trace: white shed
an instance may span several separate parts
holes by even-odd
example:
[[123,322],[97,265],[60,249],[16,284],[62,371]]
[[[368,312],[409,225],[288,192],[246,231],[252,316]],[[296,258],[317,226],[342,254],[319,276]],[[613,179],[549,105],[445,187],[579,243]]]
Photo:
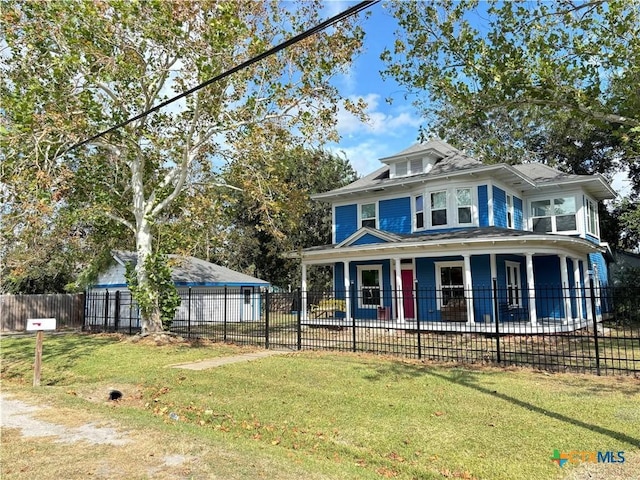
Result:
[[[172,271],[172,278],[182,299],[181,304],[176,312],[173,327],[224,322],[248,322],[260,320],[262,307],[261,298],[261,290],[269,287],[269,282],[190,256],[169,255],[169,261]],[[126,283],[125,273],[127,263],[136,264],[137,257],[134,252],[114,251],[112,255],[114,260],[108,268],[98,276],[96,283],[87,291],[87,307],[85,325],[111,329],[137,329],[140,325],[138,310],[132,299]]]

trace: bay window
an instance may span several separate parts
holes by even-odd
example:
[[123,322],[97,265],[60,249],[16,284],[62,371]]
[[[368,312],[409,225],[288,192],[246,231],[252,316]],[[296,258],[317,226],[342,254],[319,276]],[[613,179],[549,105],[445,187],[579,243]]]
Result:
[[595,203],[590,200],[586,200],[587,216],[587,233],[599,238],[598,216],[597,207]]
[[457,215],[458,224],[472,224],[472,199],[471,188],[457,188],[456,191]]
[[415,217],[415,228],[416,230],[424,228],[424,199],[422,195],[414,197]]
[[574,231],[577,229],[576,216],[576,206],[575,197],[556,197],[548,199],[532,201],[531,206],[532,228],[534,232],[543,233],[548,233]]
[[431,226],[440,226],[447,225],[447,191],[440,191],[438,192],[432,192],[430,195],[431,219]]

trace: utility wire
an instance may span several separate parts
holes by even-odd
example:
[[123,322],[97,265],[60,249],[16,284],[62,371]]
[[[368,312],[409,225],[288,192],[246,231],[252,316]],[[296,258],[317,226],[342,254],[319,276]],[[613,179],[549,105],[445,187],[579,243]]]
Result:
[[244,62],[178,95],[158,104],[143,112],[113,126],[69,147],[61,156],[77,148],[87,144],[105,135],[121,128],[152,113],[205,87],[211,84],[221,80],[237,72],[309,37],[316,34],[348,17],[361,12],[379,2],[381,0],[373,0],[371,1],[363,1],[315,26]]

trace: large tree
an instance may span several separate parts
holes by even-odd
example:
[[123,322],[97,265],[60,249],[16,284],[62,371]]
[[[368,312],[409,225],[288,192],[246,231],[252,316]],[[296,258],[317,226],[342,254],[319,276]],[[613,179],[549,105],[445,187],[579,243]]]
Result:
[[[231,267],[259,277],[281,287],[300,283],[299,261],[286,258],[285,253],[303,248],[330,243],[332,215],[330,205],[309,199],[311,194],[323,192],[351,183],[357,179],[356,173],[346,158],[317,149],[286,148],[280,152],[263,152],[263,161],[254,163],[251,168],[255,169],[253,175],[259,177],[260,181],[251,181],[240,158],[233,162],[226,175],[227,182],[243,188],[229,193],[228,200],[230,207],[228,211],[230,228],[221,255],[223,261]],[[319,288],[314,278],[310,278],[312,286]],[[278,159],[276,163],[268,159],[275,154]],[[257,142],[255,148],[260,149],[261,142]]]
[[[602,173],[611,175],[620,169],[627,171],[634,187],[631,197],[637,201],[640,186],[640,3],[623,0],[599,1],[516,2],[461,0],[439,0],[427,4],[419,2],[392,2],[390,7],[400,26],[395,45],[382,54],[386,64],[385,74],[392,76],[405,86],[428,119],[423,133],[443,136],[483,158],[485,162],[505,161],[513,163],[529,160],[545,161],[573,173]],[[629,213],[626,227],[632,230],[634,214]]]
[[[10,0],[3,3],[2,20],[6,46],[1,56],[2,98],[3,195],[10,199],[2,214],[12,220],[10,234],[19,235],[28,219],[18,218],[24,202],[35,214],[44,207],[51,216],[67,207],[83,213],[87,220],[106,218],[131,232],[137,253],[137,289],[157,305],[157,294],[149,285],[145,259],[153,253],[153,235],[166,220],[175,220],[174,204],[187,189],[196,198],[201,185],[216,181],[217,170],[230,158],[242,158],[251,177],[252,153],[243,154],[248,132],[259,126],[264,142],[293,145],[319,143],[328,138],[335,139],[336,105],[341,99],[329,80],[336,71],[347,66],[361,47],[363,33],[352,18],[212,84],[155,113],[140,118],[73,151],[60,155],[71,145],[150,108],[180,92],[186,91],[236,66],[310,26],[320,22],[322,2],[293,3],[241,1],[91,1],[39,2]],[[143,317],[143,332],[155,332],[162,328],[157,307]],[[15,186],[34,175],[41,180],[36,184]],[[183,206],[202,206],[201,202],[184,200]]]

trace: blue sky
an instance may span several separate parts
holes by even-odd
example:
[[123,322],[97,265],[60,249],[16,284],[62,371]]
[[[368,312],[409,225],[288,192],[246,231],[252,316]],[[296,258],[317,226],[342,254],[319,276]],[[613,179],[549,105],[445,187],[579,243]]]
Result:
[[[361,13],[362,25],[366,32],[363,54],[357,58],[350,72],[336,77],[335,84],[343,95],[354,99],[362,97],[367,103],[369,120],[366,124],[343,110],[339,112],[338,129],[341,139],[340,143],[328,145],[328,149],[335,152],[343,152],[359,175],[365,175],[375,170],[381,166],[379,159],[399,152],[417,142],[419,128],[425,121],[409,99],[405,99],[406,89],[400,86],[392,79],[383,79],[379,72],[383,69],[384,65],[379,57],[385,47],[392,47],[394,40],[394,33],[398,28],[396,21],[384,7],[384,2],[379,2],[366,11],[370,13],[367,19]],[[358,3],[357,1],[325,0],[327,17],[334,15]],[[611,185],[623,195],[630,192],[630,182],[625,174],[616,174]],[[393,100],[390,104],[386,101],[387,97]]]
[[[379,72],[385,67],[379,58],[384,48],[393,45],[394,31],[398,28],[395,19],[385,10],[382,1],[367,10],[370,14],[369,18],[361,20],[366,33],[364,45],[365,51],[356,61],[350,73],[336,77],[335,84],[343,95],[352,98],[363,98],[368,104],[369,121],[365,124],[347,112],[339,111],[338,129],[342,139],[338,144],[329,145],[330,150],[344,153],[359,174],[364,175],[373,171],[381,166],[379,159],[394,154],[416,143],[419,128],[424,122],[409,100],[404,99],[405,90],[391,79],[383,80]],[[352,6],[358,2],[336,1],[326,1],[327,15],[333,15]],[[387,103],[386,98],[394,99],[391,104]]]

